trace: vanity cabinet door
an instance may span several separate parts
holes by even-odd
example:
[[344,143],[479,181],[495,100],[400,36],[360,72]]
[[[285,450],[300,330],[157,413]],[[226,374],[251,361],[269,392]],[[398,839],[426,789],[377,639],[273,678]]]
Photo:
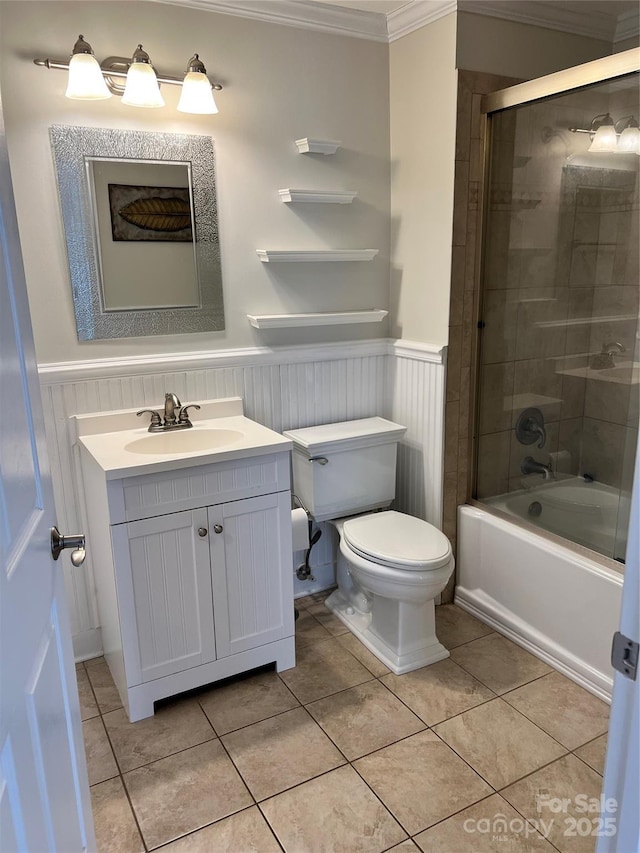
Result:
[[293,608],[292,553],[289,491],[236,501],[209,508],[209,522],[216,642],[218,658],[249,650],[293,635]]
[[112,532],[118,579],[118,599],[128,686],[149,681],[215,660],[216,656],[213,619],[207,511],[201,509],[176,513],[114,526]]

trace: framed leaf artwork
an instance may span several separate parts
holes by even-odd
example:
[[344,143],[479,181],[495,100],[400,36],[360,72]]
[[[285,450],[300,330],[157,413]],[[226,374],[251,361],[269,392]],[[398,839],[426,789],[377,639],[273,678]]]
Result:
[[193,242],[191,203],[188,187],[164,187],[138,186],[108,183],[108,189],[113,241],[136,242]]

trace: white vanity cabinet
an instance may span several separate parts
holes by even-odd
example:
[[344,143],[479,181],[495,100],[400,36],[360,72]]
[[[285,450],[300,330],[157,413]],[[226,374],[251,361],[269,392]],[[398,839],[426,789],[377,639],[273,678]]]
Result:
[[87,545],[93,564],[105,656],[131,721],[152,715],[154,701],[275,661],[279,671],[295,664],[291,529],[290,465],[288,448],[260,455],[109,480],[89,451],[80,447],[89,523]]

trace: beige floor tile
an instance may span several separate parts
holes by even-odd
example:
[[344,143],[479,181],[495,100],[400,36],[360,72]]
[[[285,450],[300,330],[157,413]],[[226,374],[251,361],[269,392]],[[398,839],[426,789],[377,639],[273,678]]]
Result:
[[117,777],[91,787],[91,800],[96,836],[98,853],[142,853],[145,849],[127,797],[121,779]]
[[415,843],[411,839],[407,839],[407,840],[397,845],[390,849],[389,853],[392,853],[392,851],[413,851],[413,853],[417,853],[419,849]]
[[299,706],[299,702],[284,685],[275,672],[263,672],[216,687],[198,696],[198,700],[218,735],[243,727]]
[[83,731],[85,751],[90,785],[94,785],[117,776],[119,772],[101,717],[96,717],[83,722]]
[[281,853],[281,849],[267,823],[257,807],[254,806],[166,845],[162,850],[174,853],[232,853]]
[[157,709],[155,715],[131,724],[123,708],[104,715],[104,721],[119,764],[123,773],[214,738],[215,734],[204,713],[195,699],[182,699]]
[[582,745],[607,731],[610,706],[558,672],[553,672],[548,675],[505,695],[504,699],[570,750]]
[[491,788],[463,761],[431,731],[424,731],[354,762],[355,768],[409,833],[413,835],[492,793]]
[[492,632],[492,628],[478,620],[454,604],[439,605],[435,608],[436,620],[436,632],[439,640],[446,648],[451,649]]
[[218,740],[196,746],[125,774],[124,778],[145,842],[149,848],[158,846],[209,824],[253,804],[252,798]]
[[350,761],[424,729],[424,723],[378,681],[371,681],[317,701],[307,706],[308,711]]
[[495,699],[436,726],[435,731],[486,780],[497,789],[509,784],[561,756],[566,750],[560,745],[501,699]]
[[222,742],[256,800],[264,799],[336,767],[344,763],[344,757],[303,708],[298,708],[236,731],[222,737]]
[[[602,778],[573,755],[568,755],[502,791],[503,797],[523,815],[531,820],[535,820],[550,841],[563,853],[593,853],[596,838],[585,831],[589,829],[587,821],[596,829],[595,823],[600,813],[584,811],[584,800],[575,798],[579,795],[587,798],[586,802],[596,800],[601,794]],[[567,807],[557,811],[561,806],[554,798],[568,800]],[[615,818],[615,814],[608,815]]]
[[454,716],[495,697],[494,693],[462,669],[449,658],[426,667],[398,676],[391,674],[380,680],[391,690],[430,726]]
[[261,803],[261,808],[285,850],[291,853],[378,853],[389,848],[407,836],[403,830],[351,767],[343,767]]
[[280,674],[281,678],[298,699],[304,704],[372,679],[372,674],[341,645],[338,640],[332,639],[316,642],[296,649],[296,667]]
[[607,735],[605,734],[586,744],[575,750],[575,754],[601,775],[604,775],[605,761],[607,741]]
[[506,638],[498,634],[490,634],[452,650],[451,658],[480,681],[496,693],[501,694],[520,686],[552,671],[548,665]]
[[104,659],[95,659],[87,663],[86,670],[93,689],[94,691],[100,712],[104,714],[108,712],[122,707],[122,703],[117,689],[114,683],[108,667]]
[[295,623],[295,635],[297,641],[306,643],[324,639],[328,639],[331,635],[327,629],[322,625],[308,609],[300,610],[300,614]]
[[360,640],[352,633],[348,632],[337,637],[339,643],[346,649],[376,677],[380,677],[390,673],[389,668],[364,646]]
[[336,636],[350,632],[347,626],[328,609],[324,602],[313,603],[307,608],[307,612],[313,615],[331,635]]
[[554,853],[554,848],[499,795],[496,794],[464,810],[416,836],[415,841],[425,853],[458,853],[458,851],[467,851],[475,853]]
[[81,718],[83,721],[97,716],[100,714],[86,671],[84,669],[76,670],[76,675],[80,705]]

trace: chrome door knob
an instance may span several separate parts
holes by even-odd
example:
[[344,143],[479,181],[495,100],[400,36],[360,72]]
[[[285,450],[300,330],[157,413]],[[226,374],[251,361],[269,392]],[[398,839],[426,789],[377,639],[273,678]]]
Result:
[[223,526],[219,524],[215,524],[214,526],[214,530],[216,534],[219,534],[223,532]]
[[208,532],[207,528],[203,527],[199,527],[201,528],[198,528],[198,535],[203,538],[207,536]]
[[58,559],[63,549],[73,549],[71,555],[71,561],[73,565],[77,567],[83,564],[86,557],[85,542],[85,538],[84,534],[79,534],[62,536],[55,525],[50,530],[51,553],[54,560]]

